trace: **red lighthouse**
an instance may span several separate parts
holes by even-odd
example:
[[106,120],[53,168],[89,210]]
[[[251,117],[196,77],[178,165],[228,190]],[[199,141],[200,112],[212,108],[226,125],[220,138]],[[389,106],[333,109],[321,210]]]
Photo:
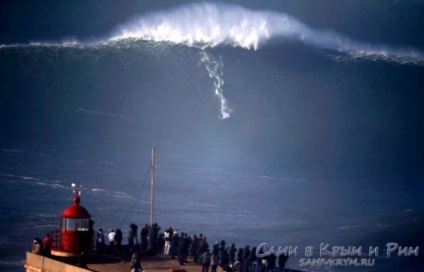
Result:
[[65,256],[69,257],[73,256],[77,256],[84,252],[84,254],[91,252],[93,245],[93,231],[91,217],[87,210],[84,207],[80,206],[80,191],[78,185],[73,184],[74,190],[73,204],[67,207],[61,214],[61,224],[60,237],[56,247],[52,249],[52,254],[58,256]]

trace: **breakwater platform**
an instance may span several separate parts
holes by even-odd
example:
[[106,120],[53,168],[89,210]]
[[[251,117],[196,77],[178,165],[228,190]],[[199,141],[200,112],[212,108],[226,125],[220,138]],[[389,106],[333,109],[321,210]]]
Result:
[[[109,256],[88,256],[81,268],[80,260],[76,259],[72,262],[66,262],[57,258],[51,258],[41,255],[28,252],[26,254],[26,262],[24,266],[26,272],[105,272],[127,272],[131,271],[130,258]],[[198,272],[202,271],[202,266],[195,263],[189,258],[187,263],[180,265],[177,260],[173,259],[166,255],[158,254],[154,256],[143,256],[141,259],[142,266],[145,272]],[[286,269],[287,272],[302,272],[297,270]],[[222,272],[219,266],[216,272]]]

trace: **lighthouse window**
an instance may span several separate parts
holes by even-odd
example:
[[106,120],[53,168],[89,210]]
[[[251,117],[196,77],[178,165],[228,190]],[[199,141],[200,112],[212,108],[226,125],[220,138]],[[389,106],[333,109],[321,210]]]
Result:
[[88,231],[89,229],[89,219],[87,218],[62,218],[62,229],[76,231]]
[[89,219],[76,219],[76,229],[79,231],[88,231],[89,229]]

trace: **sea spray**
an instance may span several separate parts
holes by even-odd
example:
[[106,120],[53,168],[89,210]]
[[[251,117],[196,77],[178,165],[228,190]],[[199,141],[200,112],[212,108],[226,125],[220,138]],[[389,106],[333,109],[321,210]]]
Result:
[[213,79],[214,83],[215,90],[215,94],[218,98],[220,102],[220,118],[225,119],[229,118],[233,110],[229,107],[228,100],[223,96],[223,90],[224,80],[222,79],[223,75],[223,69],[224,63],[223,65],[222,57],[215,58],[213,55],[209,54],[205,51],[200,52],[201,59],[201,63],[205,65],[210,77]]

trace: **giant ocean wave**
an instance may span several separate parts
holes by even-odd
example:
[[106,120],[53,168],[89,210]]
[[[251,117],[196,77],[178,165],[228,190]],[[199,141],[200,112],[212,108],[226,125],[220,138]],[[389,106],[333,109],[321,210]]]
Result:
[[58,42],[33,42],[27,45],[0,45],[0,49],[14,46],[85,47],[103,48],[103,46],[122,47],[124,42],[137,40],[157,42],[166,42],[203,48],[229,45],[235,47],[257,50],[271,40],[277,40],[283,42],[297,42],[309,46],[342,53],[352,58],[363,58],[371,60],[381,60],[403,64],[424,65],[424,53],[418,49],[410,48],[398,48],[387,45],[378,45],[354,40],[344,35],[330,30],[320,29],[314,29],[288,14],[271,11],[257,11],[233,5],[210,3],[189,4],[172,10],[156,12],[136,17],[117,27],[112,33],[103,38],[94,39],[88,42],[79,41],[75,39]]
[[145,40],[157,42],[168,42],[193,46],[198,46],[202,48],[223,45],[227,45],[249,49],[257,50],[271,40],[276,39],[281,41],[300,42],[310,46],[345,53],[354,58],[362,57],[372,59],[378,59],[403,63],[424,64],[424,53],[414,49],[395,48],[384,45],[377,45],[356,41],[336,32],[328,30],[316,30],[287,14],[270,11],[256,11],[236,6],[220,4],[203,3],[184,6],[170,11],[159,12],[136,18],[124,24],[109,38],[110,42],[130,39],[137,40]]

